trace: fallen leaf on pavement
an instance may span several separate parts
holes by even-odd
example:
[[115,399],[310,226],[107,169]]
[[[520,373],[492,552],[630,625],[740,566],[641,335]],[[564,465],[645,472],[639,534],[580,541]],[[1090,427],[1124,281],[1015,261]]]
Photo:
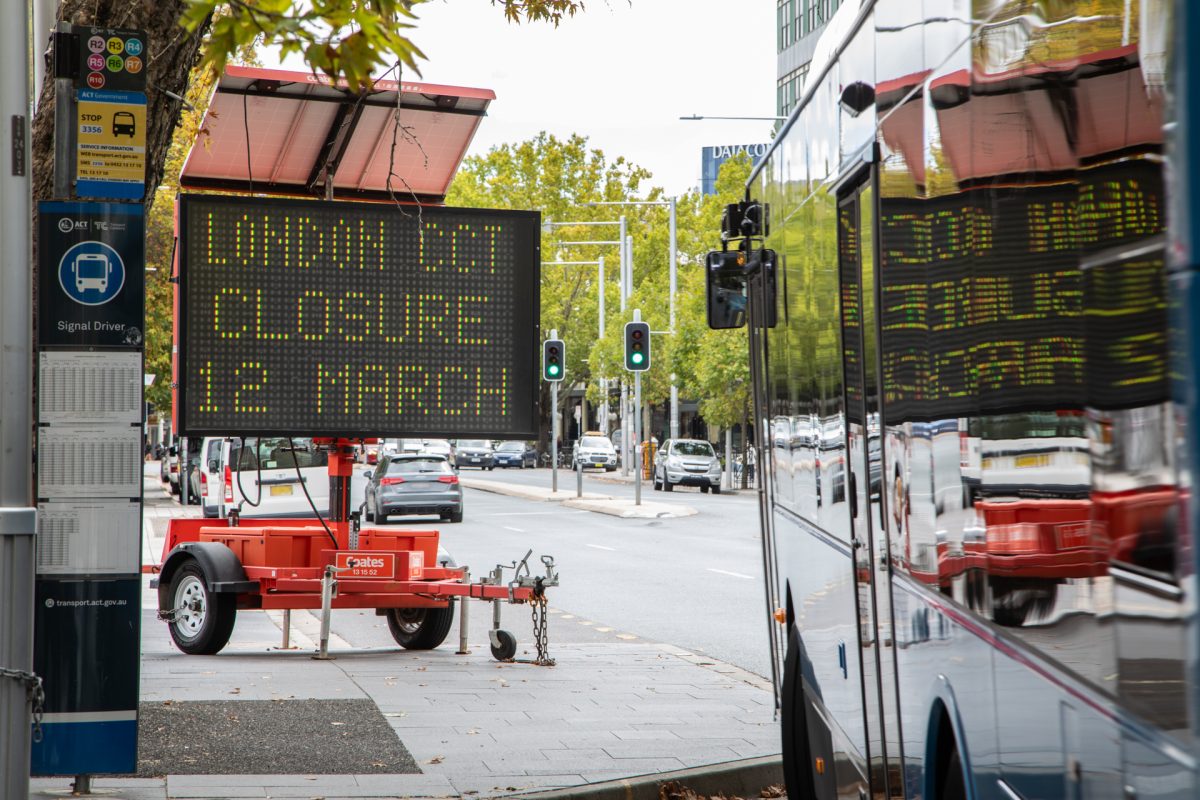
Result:
[[444,756],[436,756],[425,763],[430,764],[441,764],[444,760]]

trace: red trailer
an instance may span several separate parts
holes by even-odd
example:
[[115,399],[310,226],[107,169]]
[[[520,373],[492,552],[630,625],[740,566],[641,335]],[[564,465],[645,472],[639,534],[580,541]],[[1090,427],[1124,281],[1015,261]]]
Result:
[[[439,531],[431,529],[358,528],[357,512],[329,522],[318,518],[257,519],[240,522],[236,515],[228,519],[178,518],[170,520],[162,561],[152,585],[158,592],[158,618],[168,623],[173,641],[187,654],[217,654],[230,640],[238,609],[373,609],[386,619],[395,642],[408,649],[423,650],[438,647],[451,631],[455,602],[472,599],[533,605],[543,624],[537,635],[538,662],[548,663],[544,637],[545,589],[558,583],[552,557],[542,556],[544,575],[533,575],[526,559],[512,565],[513,577],[505,583],[501,566],[486,579],[473,582],[462,568],[438,561]],[[349,509],[350,474],[354,461],[351,441],[328,442],[331,483],[338,495],[334,508]],[[496,614],[491,639],[491,651],[498,660],[511,660],[516,651],[516,637],[500,628]],[[327,621],[323,631],[323,647],[328,638]]]

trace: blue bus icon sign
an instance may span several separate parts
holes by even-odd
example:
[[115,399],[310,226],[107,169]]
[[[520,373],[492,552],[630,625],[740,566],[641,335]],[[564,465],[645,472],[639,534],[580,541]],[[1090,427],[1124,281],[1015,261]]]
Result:
[[125,273],[123,262],[114,248],[102,242],[94,241],[85,241],[70,247],[59,262],[59,282],[64,292],[73,300],[83,305],[96,306],[105,304],[118,295],[124,283]]

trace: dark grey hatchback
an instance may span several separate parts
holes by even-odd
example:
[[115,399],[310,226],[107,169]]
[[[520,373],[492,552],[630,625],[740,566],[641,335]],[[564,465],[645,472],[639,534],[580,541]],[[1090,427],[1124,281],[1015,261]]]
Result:
[[463,518],[462,488],[456,475],[443,455],[401,455],[384,456],[374,470],[365,473],[368,479],[365,496],[365,511],[367,520],[380,524],[386,523],[390,515],[416,515],[435,514],[453,523],[461,522]]

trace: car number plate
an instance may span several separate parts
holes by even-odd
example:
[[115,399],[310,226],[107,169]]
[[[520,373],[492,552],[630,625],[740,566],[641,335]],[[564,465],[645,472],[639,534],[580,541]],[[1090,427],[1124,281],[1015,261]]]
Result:
[[290,485],[275,485],[270,487],[270,496],[291,496],[293,493],[293,487]]
[[480,458],[476,457],[471,459],[472,463],[478,463],[482,460]]

